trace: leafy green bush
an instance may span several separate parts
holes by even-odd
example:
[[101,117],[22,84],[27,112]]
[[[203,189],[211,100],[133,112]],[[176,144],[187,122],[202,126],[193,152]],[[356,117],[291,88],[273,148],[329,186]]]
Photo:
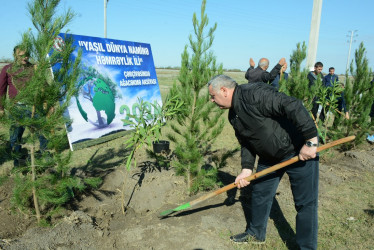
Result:
[[[129,170],[133,164],[135,167],[137,164],[135,154],[142,146],[146,145],[151,146],[153,140],[158,141],[161,135],[161,129],[165,122],[174,118],[182,109],[183,102],[178,99],[180,99],[178,95],[168,95],[162,107],[157,104],[159,103],[151,104],[151,109],[148,104],[141,99],[138,99],[138,103],[139,115],[129,115],[129,119],[123,121],[130,125],[133,131],[129,139],[125,142],[126,148],[130,149],[130,153],[126,157],[126,169]],[[125,213],[125,201],[124,197],[126,181],[124,179],[122,191],[122,212]]]

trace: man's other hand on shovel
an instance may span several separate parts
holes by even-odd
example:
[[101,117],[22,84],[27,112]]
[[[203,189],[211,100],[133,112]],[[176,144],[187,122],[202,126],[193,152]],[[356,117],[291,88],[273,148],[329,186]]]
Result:
[[237,185],[237,186],[239,189],[249,185],[251,183],[244,179],[247,177],[248,177],[252,174],[252,170],[248,169],[242,169],[242,172],[236,177],[235,182]]
[[306,142],[301,149],[299,155],[299,159],[303,161],[309,160],[315,158],[316,156],[318,144],[318,139],[319,138],[315,137]]

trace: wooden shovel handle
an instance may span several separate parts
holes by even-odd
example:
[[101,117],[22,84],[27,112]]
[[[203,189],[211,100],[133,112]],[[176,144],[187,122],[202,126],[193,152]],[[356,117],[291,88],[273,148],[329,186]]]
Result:
[[[251,181],[267,174],[270,173],[299,161],[298,155],[286,161],[280,163],[261,171],[254,174],[250,176],[245,178],[247,181]],[[213,192],[207,194],[201,197],[190,202],[190,206],[196,205],[197,204],[205,200],[213,197],[236,187],[238,185],[234,183],[232,183],[219,189]],[[355,139],[355,136],[349,136],[326,144],[318,147],[317,152],[323,151],[324,150],[335,146],[341,144],[351,141]]]

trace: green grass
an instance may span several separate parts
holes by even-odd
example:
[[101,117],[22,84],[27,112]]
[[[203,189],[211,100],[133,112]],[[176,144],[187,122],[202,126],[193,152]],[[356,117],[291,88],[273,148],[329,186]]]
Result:
[[372,190],[374,183],[374,172],[364,172],[353,178],[349,178],[338,186],[331,188],[323,198],[320,208],[319,218],[320,228],[319,232],[320,238],[319,243],[321,249],[372,249],[374,242],[374,232],[373,228],[374,220],[374,196]]
[[[372,190],[374,183],[374,172],[362,172],[359,176],[345,181],[338,185],[328,187],[328,191],[319,196],[319,222],[318,245],[318,249],[373,249],[374,241],[374,196]],[[295,243],[293,239],[287,244],[281,240],[280,235],[285,228],[276,229],[273,220],[269,219],[266,244],[262,245],[246,244],[241,245],[233,244],[232,249],[244,250],[249,249],[287,249],[295,247]],[[295,233],[295,217],[296,213],[293,206],[291,193],[287,189],[281,190],[288,192],[282,196],[287,198],[278,200],[284,216]],[[219,236],[225,240],[231,235],[230,232],[221,232]]]
[[0,176],[0,186],[1,186],[7,181],[9,177],[7,176]]

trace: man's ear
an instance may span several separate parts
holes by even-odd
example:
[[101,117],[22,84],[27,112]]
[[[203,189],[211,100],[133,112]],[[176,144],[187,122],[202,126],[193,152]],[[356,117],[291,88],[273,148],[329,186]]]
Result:
[[221,87],[221,89],[220,89],[224,97],[227,97],[228,89],[225,87]]

